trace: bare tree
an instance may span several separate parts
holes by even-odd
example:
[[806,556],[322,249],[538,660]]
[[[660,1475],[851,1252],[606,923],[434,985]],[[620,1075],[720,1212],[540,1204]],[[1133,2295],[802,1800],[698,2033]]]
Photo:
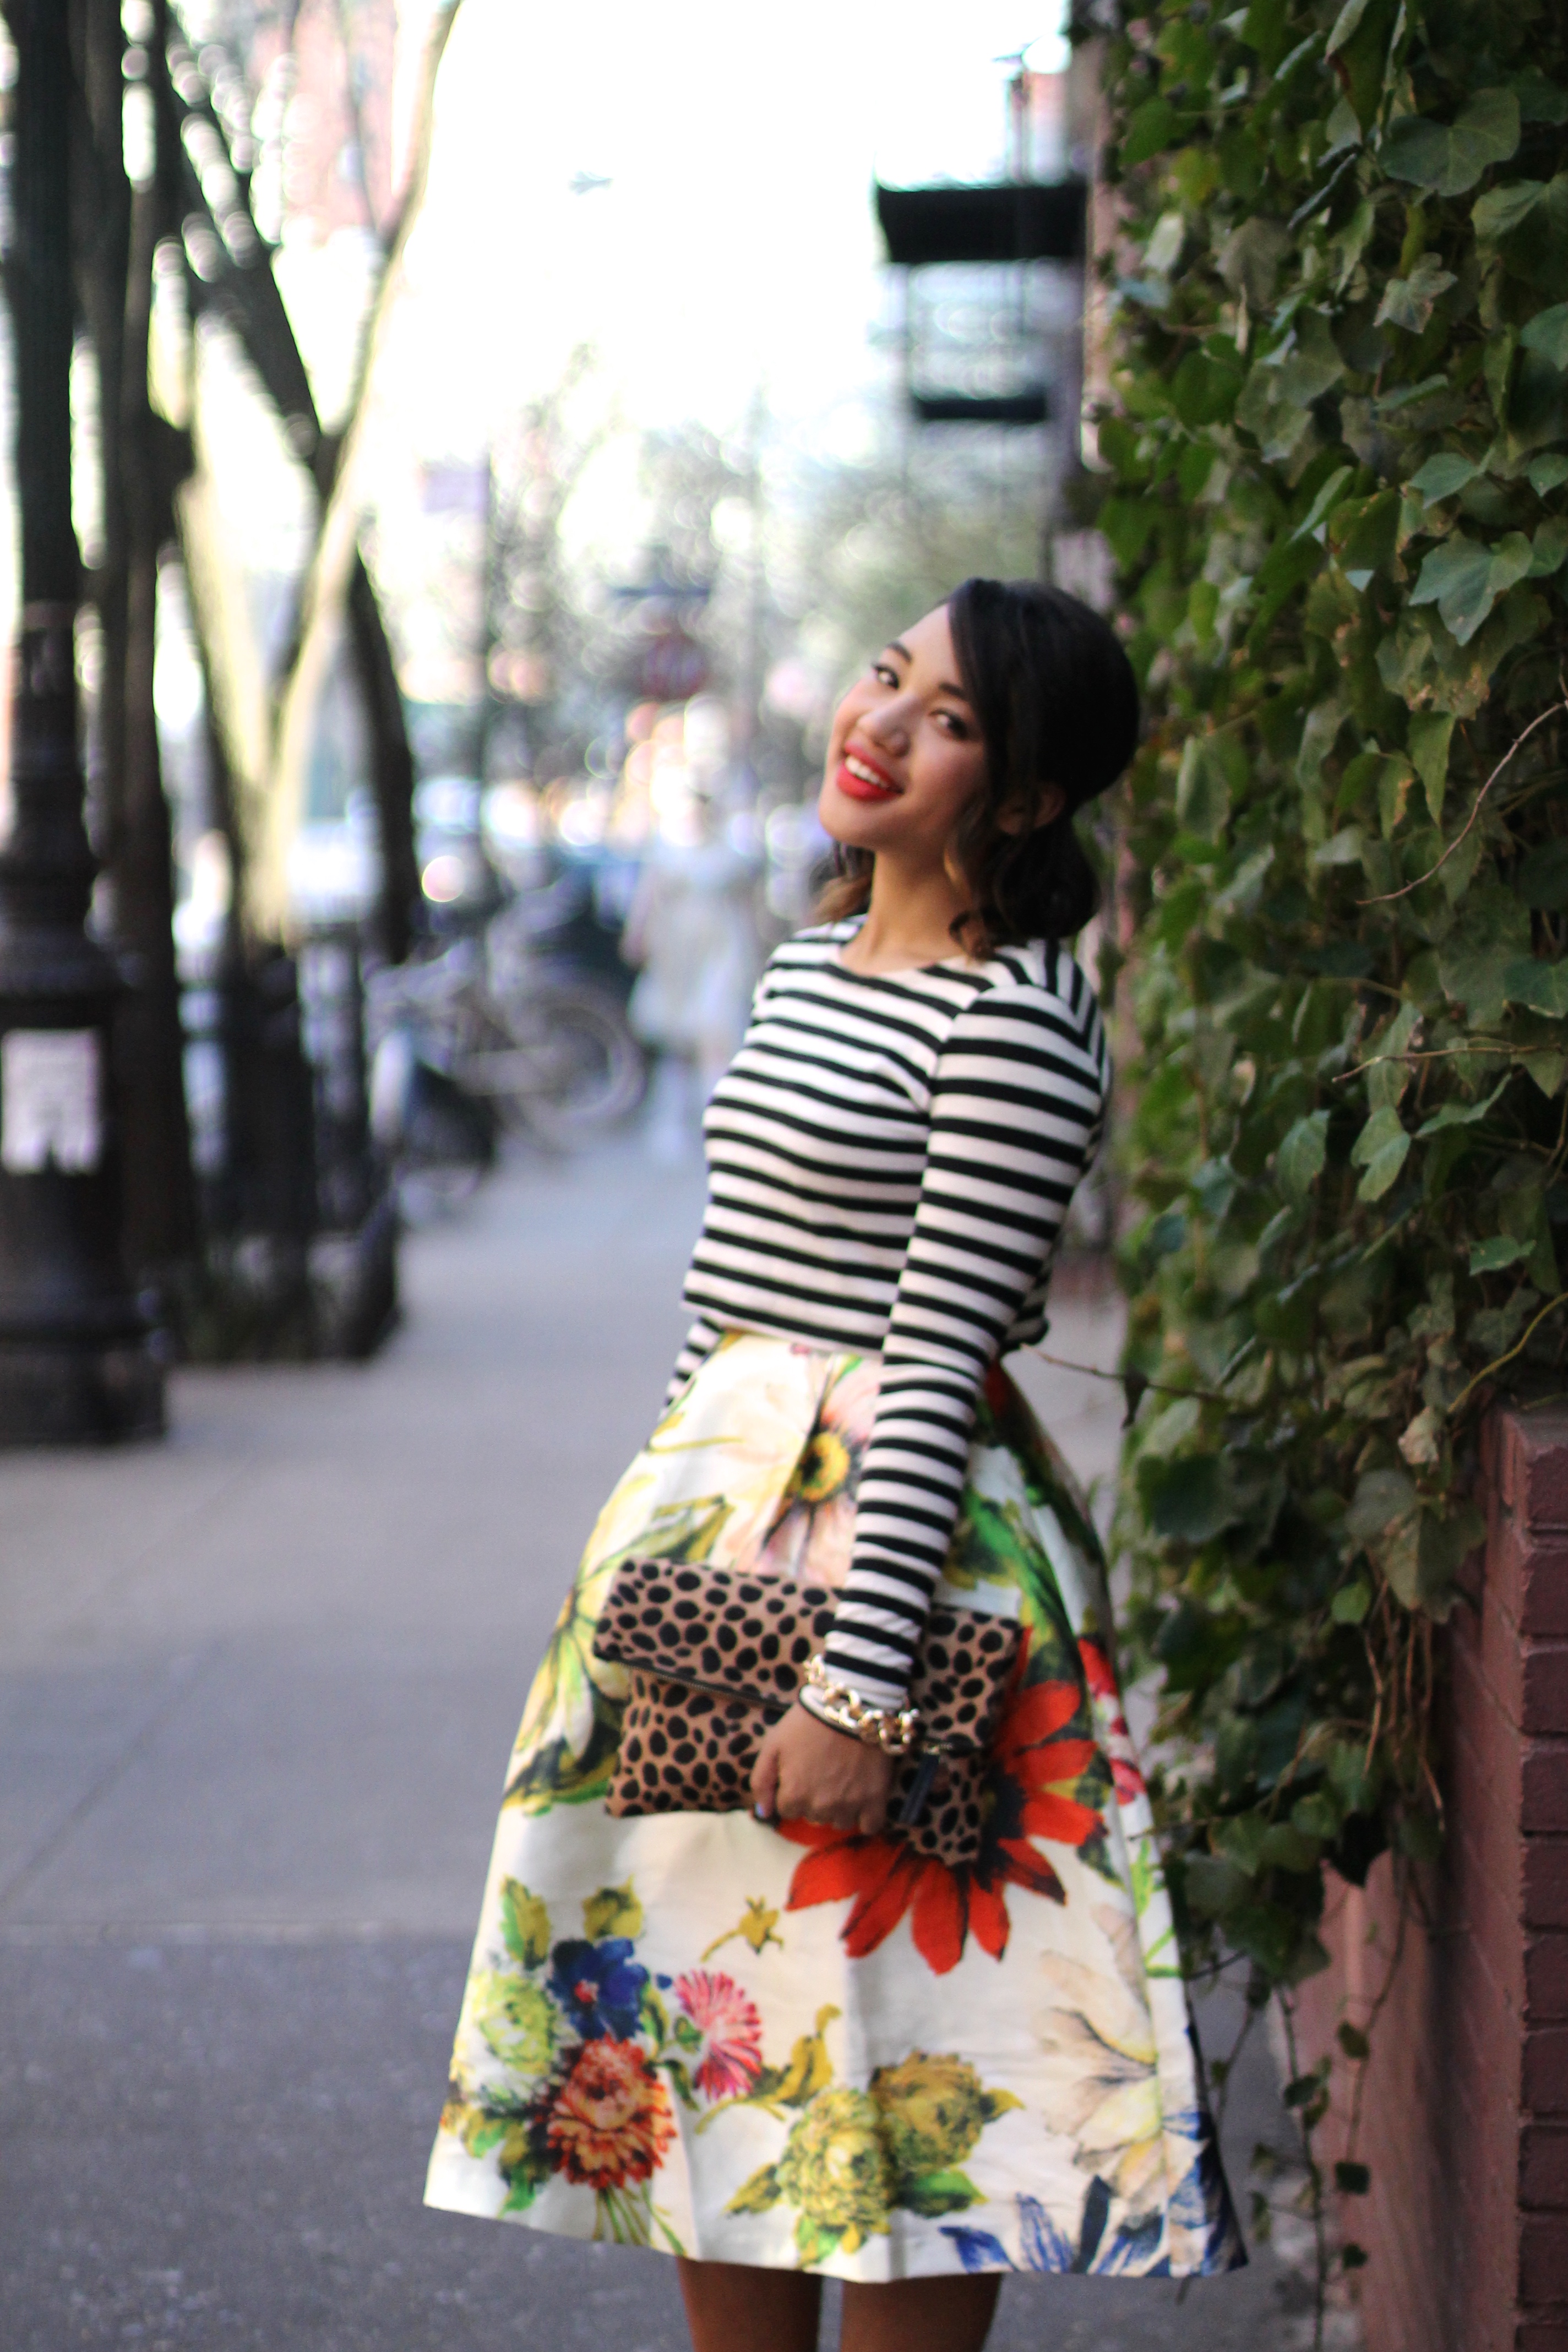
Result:
[[[174,537],[174,492],[190,466],[188,440],[154,412],[147,393],[154,249],[178,221],[178,163],[169,97],[156,67],[167,33],[167,0],[148,0],[146,42],[128,46],[117,0],[74,0],[71,28],[78,91],[74,232],[79,301],[91,335],[98,380],[102,523],[101,558],[89,583],[102,639],[95,752],[100,841],[113,931],[130,982],[116,1021],[115,1061],[123,1166],[127,1257],[142,1276],[168,1276],[196,1247],[196,1223],[183,1076],[183,1042],[172,927],[174,895],[171,829],[153,700],[158,567]],[[127,77],[147,89],[153,115],[144,170],[132,187],[123,162],[121,108]]]

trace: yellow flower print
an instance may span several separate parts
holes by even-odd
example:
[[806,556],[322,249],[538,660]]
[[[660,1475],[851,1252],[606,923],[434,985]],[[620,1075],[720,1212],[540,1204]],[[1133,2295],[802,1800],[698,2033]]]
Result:
[[595,1704],[596,1695],[616,1706],[624,1697],[627,1681],[624,1667],[599,1660],[593,1652],[593,1637],[618,1559],[612,1555],[592,1568],[584,1567],[570,1589],[531,1690],[514,1750],[514,1770],[509,1784],[509,1796],[521,1785],[523,1761],[544,1749],[581,1759],[589,1750],[601,1708]]
[[710,1556],[723,1564],[752,1561],[776,1517],[781,1497],[816,1421],[824,1363],[831,1360],[806,1349],[784,1349],[745,1335],[731,1335],[715,1351],[700,1380],[685,1391],[655,1432],[637,1467],[656,1478],[663,1504],[722,1495],[728,1511],[722,1536]]
[[560,2029],[559,2014],[542,1988],[522,1974],[510,1970],[476,1970],[469,1979],[468,2003],[469,2014],[487,2045],[513,2077],[536,2078],[548,2074],[555,2054]]
[[774,1932],[780,1914],[777,1908],[768,1906],[763,1897],[748,1897],[742,1917],[738,1925],[719,1937],[701,1952],[700,1958],[705,1962],[730,1942],[742,1938],[759,1957],[765,1946],[773,1945],[783,1948],[784,1939]]
[[878,2069],[870,2080],[869,2094],[879,2110],[889,2151],[901,2183],[955,2166],[972,2153],[987,2124],[1022,2103],[1011,2093],[987,2091],[972,2065],[955,2055],[931,2055],[917,2051],[898,2064]]
[[880,1367],[852,1357],[827,1384],[792,1475],[780,1497],[758,1568],[837,1589],[847,1575],[853,1541],[860,1467],[874,1420]]

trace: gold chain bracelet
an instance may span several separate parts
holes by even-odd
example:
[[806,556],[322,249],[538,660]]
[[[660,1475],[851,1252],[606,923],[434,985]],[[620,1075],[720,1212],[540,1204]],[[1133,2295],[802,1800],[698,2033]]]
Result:
[[918,1710],[910,1706],[899,1710],[874,1707],[852,1688],[831,1680],[819,1654],[810,1659],[805,1682],[814,1697],[809,1710],[833,1726],[892,1756],[903,1756],[913,1748],[920,1719]]

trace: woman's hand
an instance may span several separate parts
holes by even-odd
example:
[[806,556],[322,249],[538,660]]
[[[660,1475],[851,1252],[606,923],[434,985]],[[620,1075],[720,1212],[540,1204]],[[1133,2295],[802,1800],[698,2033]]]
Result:
[[873,1835],[884,1826],[896,1761],[881,1749],[829,1727],[797,1703],[766,1734],[752,1774],[752,1794],[759,1815],[763,1818],[799,1819]]

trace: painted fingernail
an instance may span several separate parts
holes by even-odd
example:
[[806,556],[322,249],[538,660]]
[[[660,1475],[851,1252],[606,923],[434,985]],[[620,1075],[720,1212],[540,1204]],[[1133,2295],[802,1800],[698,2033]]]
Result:
[[752,1807],[755,1817],[762,1822],[767,1822],[770,1818],[768,1811],[759,1802]]

